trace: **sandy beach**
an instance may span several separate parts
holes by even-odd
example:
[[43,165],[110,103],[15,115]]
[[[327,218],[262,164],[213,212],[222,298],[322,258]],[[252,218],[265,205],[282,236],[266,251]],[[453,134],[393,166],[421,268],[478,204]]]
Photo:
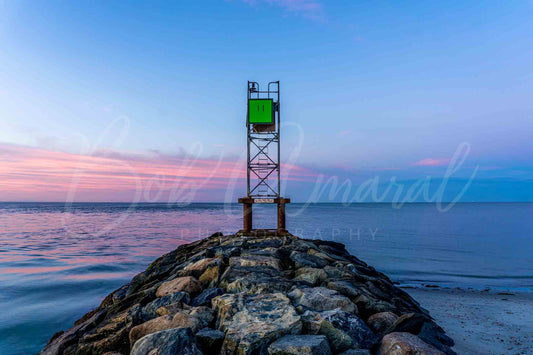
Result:
[[454,349],[458,354],[533,354],[533,323],[531,319],[533,312],[533,295],[522,293],[511,294],[505,293],[469,291],[457,289],[414,289],[409,288],[404,289],[419,302],[423,308],[426,308],[435,319],[456,342]]

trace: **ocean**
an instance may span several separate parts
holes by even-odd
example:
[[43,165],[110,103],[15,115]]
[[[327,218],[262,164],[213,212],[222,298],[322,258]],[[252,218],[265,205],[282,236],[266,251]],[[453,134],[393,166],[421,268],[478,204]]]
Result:
[[[57,203],[0,203],[0,354],[36,354],[56,331],[68,329],[76,319],[97,306],[107,294],[130,280],[132,276],[146,268],[154,259],[178,246],[210,235],[218,231],[228,234],[241,229],[242,207],[236,204],[198,203],[188,205],[96,203],[79,203],[68,205]],[[334,240],[345,244],[349,252],[385,273],[400,284],[413,287],[430,287],[435,286],[466,289],[520,292],[533,292],[533,250],[530,246],[533,235],[533,203],[461,203],[442,213],[435,204],[407,204],[398,209],[389,204],[354,204],[347,206],[340,204],[287,205],[287,225],[290,232],[301,237]],[[254,207],[254,228],[274,228],[277,221],[274,206],[261,205]]]

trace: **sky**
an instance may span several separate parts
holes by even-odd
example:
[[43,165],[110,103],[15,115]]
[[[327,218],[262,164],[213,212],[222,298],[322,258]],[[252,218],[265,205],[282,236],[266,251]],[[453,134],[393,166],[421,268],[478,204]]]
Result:
[[138,202],[233,201],[245,194],[246,126],[246,80],[259,82],[280,81],[282,93],[282,154],[283,194],[299,202],[426,201],[533,201],[533,69],[533,1],[368,2],[364,1],[273,0],[180,1],[174,2],[49,1],[45,2],[0,0],[0,201],[133,201]]

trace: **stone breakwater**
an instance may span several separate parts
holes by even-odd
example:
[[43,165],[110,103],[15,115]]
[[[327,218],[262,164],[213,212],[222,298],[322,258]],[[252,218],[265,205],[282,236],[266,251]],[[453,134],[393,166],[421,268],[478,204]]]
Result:
[[266,234],[261,236],[224,235],[217,233],[208,238],[182,246],[156,260],[143,272],[137,275],[127,284],[108,295],[98,308],[86,314],[67,331],[56,333],[43,350],[43,354],[237,354],[452,354],[453,341],[407,293],[393,285],[389,278],[348,253],[342,244],[329,241],[299,239],[291,235]]

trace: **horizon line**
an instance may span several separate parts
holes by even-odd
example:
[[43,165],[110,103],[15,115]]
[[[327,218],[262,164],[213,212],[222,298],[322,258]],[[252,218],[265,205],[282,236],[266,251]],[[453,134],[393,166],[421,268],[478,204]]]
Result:
[[[17,203],[36,203],[71,204],[86,204],[90,203],[97,204],[127,204],[136,205],[159,204],[177,205],[178,204],[241,204],[238,202],[204,201],[182,202],[178,201],[170,203],[168,202],[152,202],[110,201],[82,201],[70,202],[48,201],[0,201],[0,204]],[[533,203],[533,200],[520,201],[460,201],[455,203],[455,204],[492,203]],[[345,204],[342,202],[338,201],[322,202],[324,201],[314,202],[298,202],[296,201],[289,204]],[[347,205],[360,204],[388,204],[395,203],[392,201],[388,201],[384,202],[352,202]],[[433,204],[436,202],[403,202],[402,205],[409,204]],[[257,205],[275,205],[275,203],[254,203]],[[454,201],[442,201],[439,203],[451,203]]]

